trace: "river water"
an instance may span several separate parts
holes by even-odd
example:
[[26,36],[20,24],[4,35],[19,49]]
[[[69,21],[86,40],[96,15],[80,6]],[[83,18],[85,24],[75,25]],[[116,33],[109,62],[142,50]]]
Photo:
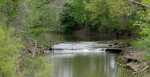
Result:
[[117,64],[116,59],[117,55],[116,54],[106,53],[95,53],[85,54],[81,53],[83,54],[56,54],[51,57],[53,66],[53,73],[52,77],[150,77],[148,76],[143,76],[142,74],[138,74],[136,75],[131,72],[131,71],[126,69],[122,67]]
[[65,54],[58,55],[54,55],[53,59],[54,67],[54,76],[52,77],[117,77],[117,65],[115,60],[116,56],[115,54],[109,54],[103,53],[99,54],[92,53],[88,54],[84,54],[70,55],[69,54],[63,55]]
[[[51,54],[51,62],[53,66],[53,73],[52,77],[150,77],[148,76],[144,76],[141,74],[132,74],[134,73],[130,70],[128,70],[120,66],[119,65],[116,60],[117,58],[117,54],[110,53],[106,52],[102,49],[98,48],[94,49],[95,48],[89,48],[92,47],[94,46],[91,44],[97,44],[92,42],[87,42],[85,43],[70,43],[66,43],[55,45],[56,48],[64,48],[64,50],[56,50],[52,51],[54,52],[52,56]],[[79,47],[80,49],[77,48]],[[73,50],[72,48],[73,46]],[[86,48],[87,46],[88,48]],[[87,45],[84,45],[85,44]],[[67,48],[68,47],[70,48]]]
[[[95,47],[93,46],[97,46],[97,42],[95,42],[96,41],[98,41],[98,37],[96,40],[94,39],[94,43],[89,41],[93,41],[93,37],[91,38],[86,38],[88,37],[82,38],[78,38],[78,39],[74,37],[68,38],[67,36],[67,38],[62,35],[54,34],[55,35],[45,34],[41,34],[40,38],[36,38],[44,41],[40,41],[44,44],[47,44],[50,40],[55,48],[61,48],[61,50],[57,50],[51,51],[54,53],[50,53],[52,54],[45,56],[47,57],[41,60],[41,58],[39,59],[36,58],[32,60],[29,59],[29,61],[27,60],[28,63],[25,65],[29,65],[23,68],[27,68],[27,74],[25,71],[25,75],[29,75],[24,77],[150,77],[150,74],[142,74],[140,73],[136,74],[134,73],[130,70],[124,68],[118,64],[117,59],[117,54],[109,53],[105,52],[103,49]],[[71,41],[74,43],[69,43],[66,41]],[[46,62],[48,58],[49,63],[47,64]],[[35,72],[28,72],[28,70],[33,71]],[[102,41],[106,41],[106,39],[102,39]],[[82,43],[79,43],[79,41],[82,41]],[[60,42],[64,42],[60,44],[59,44]],[[55,42],[57,43],[52,43]],[[32,69],[31,67],[32,64]],[[83,42],[84,40],[84,44]],[[36,67],[36,71],[35,69]]]

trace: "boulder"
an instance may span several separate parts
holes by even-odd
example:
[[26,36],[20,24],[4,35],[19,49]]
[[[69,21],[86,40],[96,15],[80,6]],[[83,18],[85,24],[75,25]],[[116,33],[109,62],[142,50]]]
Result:
[[134,61],[135,62],[140,62],[144,60],[144,52],[130,52],[124,55],[125,60],[126,58],[127,63],[130,62]]

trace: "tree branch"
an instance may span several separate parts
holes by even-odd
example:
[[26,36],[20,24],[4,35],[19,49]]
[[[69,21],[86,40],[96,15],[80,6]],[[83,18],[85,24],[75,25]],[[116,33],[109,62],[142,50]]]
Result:
[[148,8],[150,9],[150,5],[148,5],[138,2],[134,0],[127,0],[135,4],[139,5],[143,7]]

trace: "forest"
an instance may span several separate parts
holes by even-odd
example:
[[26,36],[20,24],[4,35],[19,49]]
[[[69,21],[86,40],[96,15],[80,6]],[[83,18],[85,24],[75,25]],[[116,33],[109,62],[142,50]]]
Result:
[[[128,43],[135,49],[140,50],[145,53],[144,57],[148,62],[150,59],[150,0],[0,0],[0,77],[51,77],[51,74],[49,72],[53,70],[48,68],[53,68],[53,65],[49,64],[44,51],[45,50],[49,49],[51,45],[55,42],[55,38],[50,36],[51,33],[66,35],[66,36],[71,35],[77,35],[82,36],[86,38],[89,36],[96,36],[105,37],[104,41],[105,39],[114,40],[125,40],[132,40]],[[99,39],[97,37],[96,41]],[[96,40],[91,40],[94,41]]]

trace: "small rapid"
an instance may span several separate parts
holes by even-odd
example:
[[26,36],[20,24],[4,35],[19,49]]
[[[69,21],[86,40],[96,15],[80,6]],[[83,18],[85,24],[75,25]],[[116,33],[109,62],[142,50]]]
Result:
[[54,53],[67,54],[72,54],[75,53],[73,54],[78,53],[104,53],[106,49],[106,47],[109,47],[109,44],[102,44],[95,42],[75,42],[77,43],[73,42],[65,42],[67,43],[63,43],[57,44],[52,47],[54,50],[53,51]]

